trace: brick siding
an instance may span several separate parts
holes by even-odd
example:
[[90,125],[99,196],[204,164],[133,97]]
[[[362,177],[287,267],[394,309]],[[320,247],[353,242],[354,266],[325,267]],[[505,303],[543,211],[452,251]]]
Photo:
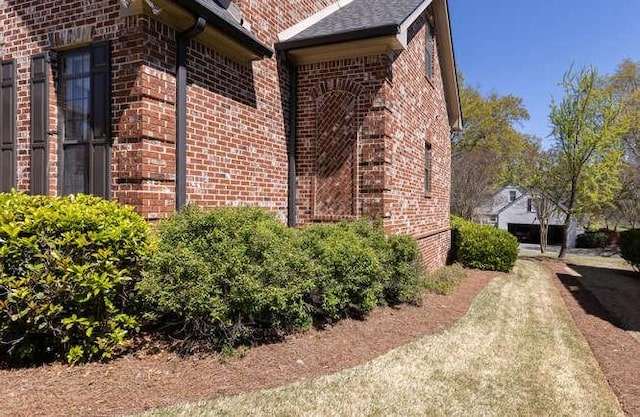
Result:
[[[425,76],[425,47],[426,19],[423,15],[409,29],[409,47],[393,60],[391,80],[387,85],[387,103],[390,109],[387,124],[386,147],[391,162],[385,172],[386,189],[384,195],[386,217],[384,222],[387,230],[393,233],[408,233],[418,238],[427,264],[431,267],[443,265],[447,254],[441,248],[448,248],[450,239],[449,227],[450,187],[450,130],[448,122],[445,99],[439,65],[435,65],[431,77]],[[432,160],[431,189],[429,195],[425,194],[425,143],[431,144]],[[437,47],[434,47],[434,62],[438,62]]]
[[[426,14],[415,22],[409,30],[409,47],[400,54],[385,54],[304,65],[299,67],[298,96],[298,215],[301,222],[333,220],[362,216],[383,217],[385,229],[391,233],[407,233],[417,238],[427,266],[433,268],[445,264],[450,239],[449,222],[450,174],[450,132],[440,70],[437,64],[430,78],[425,75],[425,46]],[[432,153],[432,178],[430,193],[425,193],[425,143],[430,144]],[[347,212],[342,201],[348,193],[354,196],[353,212]],[[334,111],[326,111],[326,100],[333,101]],[[327,136],[334,151],[326,156]],[[353,118],[343,110],[356,108]],[[336,110],[336,97],[340,97],[341,111]],[[435,59],[437,63],[437,47],[434,46]],[[347,118],[352,125],[345,126]]]
[[[428,267],[443,265],[449,244],[448,220],[449,206],[450,160],[449,130],[439,65],[429,79],[424,73],[425,20],[423,16],[410,29],[408,49],[399,54],[380,54],[298,66],[297,209],[299,224],[363,216],[382,217],[387,232],[406,233],[416,236]],[[46,0],[42,1],[4,0],[0,9],[1,59],[16,58],[18,79],[18,190],[30,190],[30,56],[47,51],[52,52],[49,70],[49,195],[58,194],[59,151],[56,53],[49,47],[50,36],[75,28],[87,28],[91,42],[111,41],[112,99],[111,197],[135,206],[147,219],[163,218],[175,210],[175,90],[175,30],[147,15],[122,16],[120,0]],[[255,205],[267,208],[285,222],[287,210],[287,149],[289,86],[287,68],[278,56],[243,65],[228,58],[215,49],[192,39],[188,45],[187,135],[187,200],[204,206]],[[258,39],[273,47],[279,33],[335,1],[293,0],[276,2],[241,0],[237,2]],[[433,181],[430,195],[424,195],[424,141],[431,144],[433,156]]]

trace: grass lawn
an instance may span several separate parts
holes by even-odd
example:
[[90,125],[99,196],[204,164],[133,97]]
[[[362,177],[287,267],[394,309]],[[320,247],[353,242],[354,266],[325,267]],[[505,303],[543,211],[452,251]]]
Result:
[[143,416],[388,416],[489,415],[512,416],[623,416],[619,405],[585,341],[575,327],[560,297],[550,282],[546,270],[532,261],[520,260],[512,274],[494,279],[477,298],[466,316],[451,328],[395,350],[366,364],[331,375],[275,389],[216,399],[210,402],[181,405],[149,412]]

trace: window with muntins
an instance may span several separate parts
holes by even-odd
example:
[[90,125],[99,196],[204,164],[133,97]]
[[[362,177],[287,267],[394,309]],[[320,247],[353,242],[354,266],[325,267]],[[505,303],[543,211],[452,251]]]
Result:
[[108,198],[109,190],[110,114],[109,43],[99,43],[87,48],[70,51],[62,53],[60,58],[61,102],[60,122],[62,138],[61,189],[62,194],[71,194],[80,193],[93,194]]
[[516,191],[509,191],[509,201],[511,202],[516,200]]

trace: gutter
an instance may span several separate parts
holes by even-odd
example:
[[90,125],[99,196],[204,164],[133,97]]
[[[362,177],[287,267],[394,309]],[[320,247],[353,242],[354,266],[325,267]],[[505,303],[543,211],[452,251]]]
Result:
[[295,227],[297,224],[296,205],[297,185],[296,156],[297,134],[297,67],[293,61],[287,60],[286,53],[282,53],[283,61],[288,68],[289,80],[289,116],[287,144],[288,174],[288,194],[287,198],[288,204],[288,218],[287,223],[289,227]]
[[187,9],[198,16],[203,18],[211,24],[211,26],[223,32],[236,42],[253,52],[260,58],[266,57],[271,58],[273,54],[272,50],[253,36],[250,32],[240,25],[235,25],[226,20],[217,13],[212,7],[222,9],[216,5],[207,7],[204,1],[192,0],[173,0],[178,4]]
[[205,29],[207,21],[203,17],[198,16],[195,22],[190,28],[183,32],[177,33],[176,38],[177,45],[176,58],[176,210],[182,208],[186,203],[186,137],[187,133],[186,110],[187,88],[187,44],[190,39],[196,36]]
[[344,42],[368,39],[382,36],[395,35],[400,34],[400,26],[395,24],[388,25],[352,31],[333,33],[328,35],[308,38],[287,40],[279,42],[275,47],[279,50],[287,50],[300,49],[309,47],[320,46]]

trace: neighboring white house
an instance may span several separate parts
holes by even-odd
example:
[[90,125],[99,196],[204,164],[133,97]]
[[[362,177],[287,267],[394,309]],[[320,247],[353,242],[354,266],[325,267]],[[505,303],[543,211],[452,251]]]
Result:
[[[520,242],[539,243],[539,221],[529,193],[525,190],[514,186],[505,186],[496,192],[491,200],[477,210],[475,221],[484,224],[489,224],[508,231],[516,236]],[[549,220],[548,244],[561,244],[563,216],[555,214]],[[572,220],[568,232],[568,247],[575,247],[577,233],[582,233],[576,222]]]

